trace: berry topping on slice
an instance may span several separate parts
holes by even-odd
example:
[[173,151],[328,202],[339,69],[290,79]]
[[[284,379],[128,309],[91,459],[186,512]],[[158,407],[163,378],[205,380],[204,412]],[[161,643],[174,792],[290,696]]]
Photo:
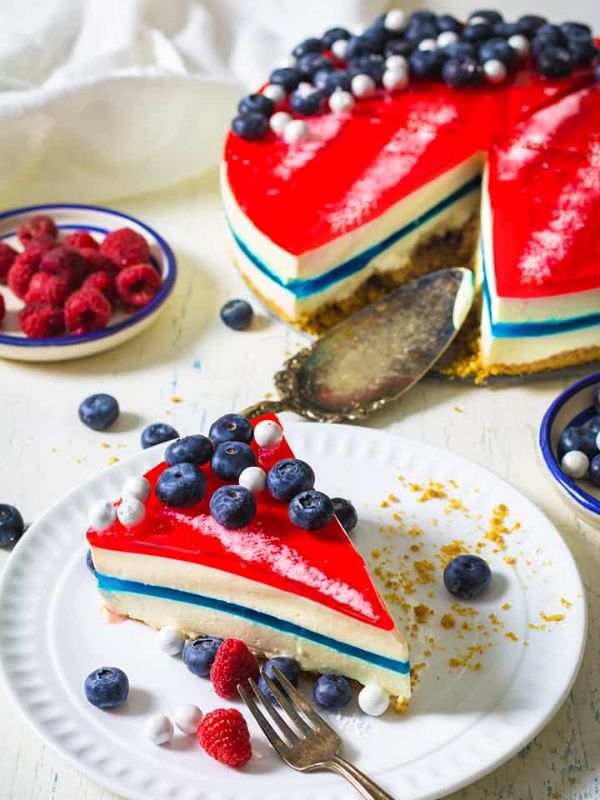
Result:
[[249,445],[244,442],[232,441],[219,443],[212,457],[211,464],[213,473],[223,480],[230,482],[237,482],[243,470],[252,466],[256,466],[256,455]]
[[86,697],[92,705],[103,709],[120,707],[126,701],[129,693],[129,681],[127,675],[120,669],[113,667],[101,667],[88,675],[85,680],[84,689]]
[[[239,485],[232,485],[219,487],[213,494],[210,500],[210,511],[214,519],[224,527],[230,529],[236,529],[241,528],[249,524],[256,514],[256,500],[254,494],[248,489]],[[219,447],[230,447],[230,444],[224,444]],[[248,446],[237,443],[237,446]]]
[[352,532],[358,523],[358,517],[356,509],[350,501],[340,497],[332,498],[332,501],[334,513],[341,525],[348,534]]
[[221,442],[238,441],[248,443],[252,442],[253,434],[253,427],[247,418],[236,414],[226,414],[215,421],[211,426],[209,432],[209,437],[214,447],[217,447]]
[[43,302],[25,305],[19,313],[19,321],[21,329],[29,338],[44,338],[57,336],[62,334],[65,328],[63,309],[58,306]]
[[68,332],[72,334],[79,335],[103,329],[109,322],[111,315],[111,306],[105,296],[99,291],[91,289],[77,291],[70,295],[65,304],[64,309],[65,321]]
[[254,314],[252,306],[247,301],[239,299],[235,299],[227,302],[223,305],[220,312],[220,316],[223,322],[231,329],[239,331],[246,330],[252,322]]
[[54,222],[48,215],[35,215],[25,222],[19,227],[17,235],[21,243],[25,245],[33,239],[47,238],[55,240],[58,234],[58,231]]
[[158,478],[155,489],[157,497],[164,505],[175,508],[190,507],[201,500],[206,490],[206,477],[195,465],[188,463],[180,463],[165,469]]
[[4,504],[0,503],[0,547],[6,547],[11,546],[17,542],[23,534],[25,527],[22,516],[16,507],[8,504]]
[[144,237],[132,229],[126,227],[115,230],[108,234],[100,246],[100,251],[106,255],[117,264],[121,268],[146,262],[148,261],[150,253],[148,244]]
[[244,766],[250,759],[252,754],[249,729],[243,716],[238,710],[229,708],[230,709],[216,709],[206,714],[198,726],[197,737],[200,744],[207,754],[216,760],[230,767],[237,768]]
[[292,523],[306,530],[316,530],[326,526],[331,520],[334,514],[333,504],[331,500],[328,496],[321,492],[312,489],[300,493],[291,500],[288,511],[289,517]]
[[217,652],[220,647],[223,643],[223,640],[215,637],[200,637],[186,643],[183,652],[183,659],[184,663],[190,672],[201,677],[209,677],[211,668]]
[[491,571],[486,561],[478,556],[469,554],[456,557],[445,568],[443,578],[447,590],[453,595],[461,599],[472,599],[481,595],[491,582],[492,576]]
[[79,417],[82,423],[96,431],[104,430],[114,423],[118,417],[120,412],[118,401],[113,396],[103,393],[98,393],[89,396],[82,401],[79,407]]
[[206,436],[199,434],[183,437],[175,441],[166,448],[165,455],[165,461],[171,466],[175,464],[188,462],[200,466],[209,462],[213,454],[213,447],[211,441]]
[[238,136],[249,141],[255,141],[264,137],[268,131],[269,127],[267,118],[262,114],[258,112],[246,112],[235,117],[232,122],[231,127],[233,132]]
[[164,423],[154,423],[149,425],[142,431],[141,438],[141,445],[143,449],[151,447],[161,443],[179,438],[179,433],[171,425]]
[[281,500],[290,500],[297,495],[313,487],[315,480],[315,473],[308,464],[300,459],[290,458],[278,461],[270,470],[267,477],[267,486],[270,493],[274,498]]
[[272,100],[260,93],[256,93],[245,96],[238,102],[238,110],[240,114],[248,112],[257,112],[268,117],[273,113],[275,106]]
[[161,277],[150,264],[139,263],[124,268],[118,273],[116,283],[117,292],[119,297],[125,305],[131,308],[138,309],[145,307],[157,294],[161,285]]
[[250,677],[257,682],[259,678],[259,666],[255,658],[243,641],[236,639],[226,639],[219,648],[214,659],[210,672],[210,676],[214,689],[219,696],[225,699],[232,699],[237,697],[237,686],[241,685],[250,690],[249,682]]

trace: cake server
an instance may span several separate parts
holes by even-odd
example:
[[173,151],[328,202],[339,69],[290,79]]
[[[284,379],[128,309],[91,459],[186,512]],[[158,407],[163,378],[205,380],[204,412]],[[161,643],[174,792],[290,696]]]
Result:
[[474,300],[474,279],[472,271],[462,268],[453,268],[433,273],[400,287],[364,308],[340,323],[315,342],[289,359],[273,378],[281,399],[262,401],[241,412],[250,418],[272,411],[290,410],[316,421],[338,422],[359,419],[395,400],[408,391],[424,376],[451,344],[466,318]]

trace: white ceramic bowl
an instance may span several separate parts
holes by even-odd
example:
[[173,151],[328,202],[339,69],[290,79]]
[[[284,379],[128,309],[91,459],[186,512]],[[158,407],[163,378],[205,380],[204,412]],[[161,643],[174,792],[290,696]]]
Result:
[[600,373],[594,373],[572,385],[556,398],[545,414],[541,425],[539,442],[543,458],[555,485],[563,498],[576,513],[589,524],[600,530],[600,487],[596,487],[588,481],[575,481],[564,473],[561,469],[557,453],[559,437],[566,427],[583,425],[599,412],[594,408],[594,393],[600,386]]
[[163,307],[173,288],[176,276],[176,259],[170,246],[156,231],[141,221],[124,213],[108,208],[75,204],[51,204],[14,209],[0,214],[0,240],[15,246],[19,245],[16,232],[21,224],[35,214],[48,213],[55,221],[61,233],[66,234],[81,229],[88,230],[96,238],[101,239],[112,230],[123,227],[129,227],[144,236],[149,245],[151,255],[162,276],[162,284],[158,293],[146,307],[132,314],[116,312],[105,329],[78,336],[68,335],[58,337],[35,339],[26,337],[20,330],[18,322],[18,312],[23,304],[6,286],[0,286],[0,291],[4,296],[7,312],[0,326],[0,357],[26,361],[55,361],[72,359],[95,354],[125,342],[143,331],[156,317]]

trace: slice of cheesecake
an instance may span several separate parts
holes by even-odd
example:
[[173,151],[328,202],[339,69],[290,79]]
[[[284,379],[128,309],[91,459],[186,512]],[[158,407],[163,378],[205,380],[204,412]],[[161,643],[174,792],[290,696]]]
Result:
[[[274,499],[266,490],[258,495],[256,516],[248,526],[234,530],[223,527],[209,513],[210,496],[224,483],[213,474],[209,465],[201,467],[209,484],[204,498],[191,508],[175,509],[161,505],[153,489],[166,464],[161,462],[146,474],[153,490],[146,504],[146,517],[138,526],[126,529],[118,521],[103,531],[87,531],[100,591],[114,610],[155,627],[174,626],[191,636],[199,634],[242,639],[250,648],[267,656],[282,655],[294,657],[304,670],[341,674],[365,684],[376,684],[395,696],[410,696],[408,648],[380,596],[362,558],[335,517],[325,527],[312,532],[296,526],[288,518],[288,502]],[[253,441],[258,463],[266,472],[280,459],[294,457],[285,437],[275,449],[261,449]],[[275,418],[272,414],[252,422]]]

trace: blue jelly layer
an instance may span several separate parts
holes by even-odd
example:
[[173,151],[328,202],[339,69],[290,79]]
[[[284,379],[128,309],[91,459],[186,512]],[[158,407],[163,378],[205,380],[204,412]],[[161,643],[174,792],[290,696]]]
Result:
[[333,650],[344,655],[361,660],[382,668],[405,675],[409,673],[409,662],[392,659],[337,640],[293,623],[241,605],[185,591],[116,578],[97,573],[98,588],[106,592],[130,593],[154,597],[170,601],[190,604],[239,617],[260,625],[272,628],[281,632],[302,638]]
[[400,240],[413,232],[447,208],[471,193],[479,190],[481,183],[480,177],[476,177],[445,198],[422,215],[381,241],[322,275],[307,279],[293,279],[288,282],[283,280],[261,259],[252,251],[248,247],[237,234],[227,218],[227,223],[237,245],[254,266],[276,283],[291,293],[297,298],[304,298],[324,290],[364,269],[371,260],[388,249]]

